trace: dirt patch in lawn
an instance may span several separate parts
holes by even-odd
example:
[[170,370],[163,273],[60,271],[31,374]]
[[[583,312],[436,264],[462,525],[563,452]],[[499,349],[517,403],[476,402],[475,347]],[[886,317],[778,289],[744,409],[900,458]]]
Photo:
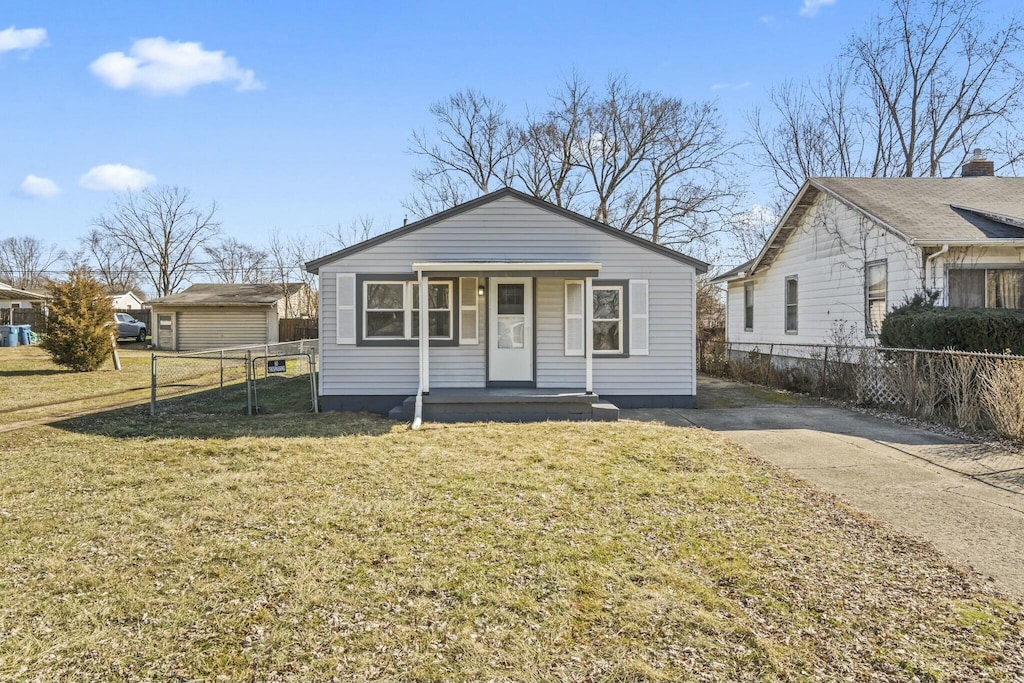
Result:
[[294,414],[255,418],[180,414],[158,419],[123,412],[12,433],[0,455],[0,516],[5,538],[0,559],[0,679],[226,679],[606,680],[940,680],[1009,679],[1024,674],[1022,605],[999,595],[974,575],[947,564],[931,547],[900,536],[755,459],[708,431],[633,423],[429,425],[417,432],[366,416]]

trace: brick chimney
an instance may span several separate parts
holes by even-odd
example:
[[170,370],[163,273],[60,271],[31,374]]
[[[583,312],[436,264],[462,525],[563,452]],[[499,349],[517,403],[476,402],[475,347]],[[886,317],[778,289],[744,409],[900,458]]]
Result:
[[994,176],[994,162],[986,160],[980,148],[974,150],[973,158],[962,166],[962,177]]

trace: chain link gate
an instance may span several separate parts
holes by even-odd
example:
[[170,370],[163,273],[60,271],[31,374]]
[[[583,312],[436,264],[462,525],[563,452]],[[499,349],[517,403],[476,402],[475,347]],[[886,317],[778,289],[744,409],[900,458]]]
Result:
[[187,408],[203,412],[244,412],[248,415],[296,410],[303,406],[318,413],[317,386],[318,339],[174,354],[151,354],[151,382],[150,415]]

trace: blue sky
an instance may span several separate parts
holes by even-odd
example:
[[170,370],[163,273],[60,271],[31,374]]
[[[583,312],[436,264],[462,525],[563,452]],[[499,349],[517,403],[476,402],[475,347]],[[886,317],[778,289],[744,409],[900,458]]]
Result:
[[[406,152],[412,129],[430,127],[429,104],[462,88],[474,87],[504,101],[513,115],[539,104],[573,68],[595,83],[610,73],[627,73],[636,84],[687,100],[716,100],[735,138],[744,135],[744,112],[762,100],[771,82],[816,74],[838,51],[851,30],[864,25],[883,4],[861,0],[793,0],[633,3],[366,3],[360,6],[333,2],[50,2],[9,0],[0,5],[0,235],[32,234],[70,249],[115,196],[108,187],[135,181],[186,186],[202,201],[217,200],[225,233],[259,244],[274,230],[313,232],[368,214],[397,226],[405,215],[400,203],[414,188],[409,174],[417,160]],[[175,42],[201,42],[203,50],[223,52],[204,65],[207,83],[188,87],[196,73],[154,72],[144,61],[154,54],[176,53]],[[1011,11],[1012,2],[991,0],[993,18]],[[21,30],[45,29],[44,41]],[[178,83],[173,92],[152,92]]]

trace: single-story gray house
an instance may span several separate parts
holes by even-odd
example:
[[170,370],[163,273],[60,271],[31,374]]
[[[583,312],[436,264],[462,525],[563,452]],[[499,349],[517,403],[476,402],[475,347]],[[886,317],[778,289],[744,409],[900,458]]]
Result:
[[153,345],[156,349],[172,351],[189,351],[278,343],[279,321],[287,309],[296,309],[301,298],[309,295],[303,283],[290,283],[283,286],[279,284],[196,284],[179,293],[150,300],[148,304],[152,311],[151,319],[154,329],[150,330]]
[[320,276],[320,389],[325,410],[361,410],[388,413],[397,418],[450,419],[615,419],[619,407],[693,407],[696,388],[695,296],[697,275],[708,268],[703,262],[507,187],[308,263],[307,270]]

